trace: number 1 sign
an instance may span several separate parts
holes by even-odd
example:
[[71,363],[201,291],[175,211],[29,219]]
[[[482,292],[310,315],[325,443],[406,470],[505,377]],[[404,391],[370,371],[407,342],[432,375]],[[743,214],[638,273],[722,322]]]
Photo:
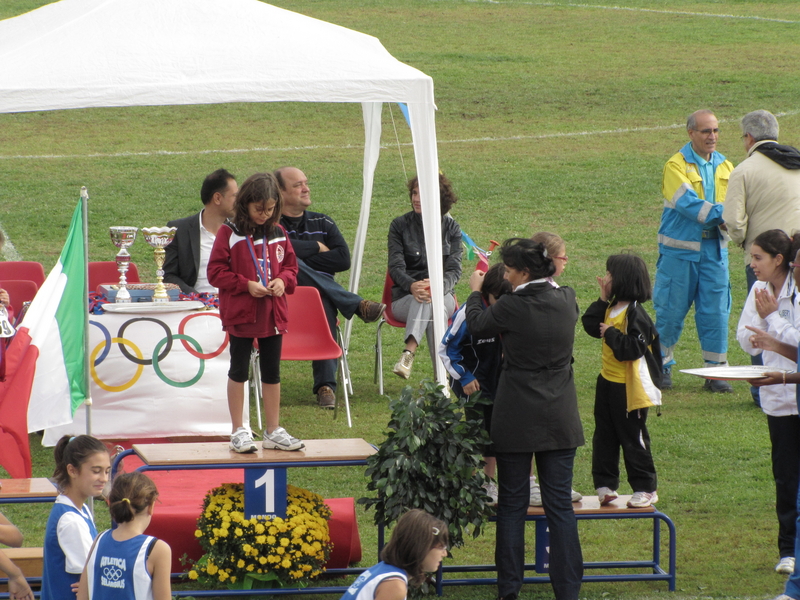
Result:
[[285,468],[267,469],[249,468],[245,470],[244,503],[245,518],[249,519],[253,517],[274,516],[285,518],[287,503],[287,476]]

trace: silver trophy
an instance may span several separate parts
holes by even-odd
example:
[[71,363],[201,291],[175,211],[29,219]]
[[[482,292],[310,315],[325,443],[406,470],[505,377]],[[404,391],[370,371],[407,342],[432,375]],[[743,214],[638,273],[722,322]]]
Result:
[[165,260],[165,252],[164,248],[170,244],[174,238],[177,229],[174,227],[153,227],[149,228],[142,228],[142,231],[148,244],[154,248],[154,258],[157,268],[157,284],[154,291],[153,301],[158,303],[169,302],[169,297],[164,286],[163,281],[164,272],[163,267]]
[[127,280],[126,275],[131,261],[131,257],[127,250],[135,241],[138,228],[125,226],[112,226],[110,229],[110,237],[115,246],[120,249],[115,258],[117,268],[120,273],[119,286],[115,300],[116,303],[131,303],[131,297],[127,287]]

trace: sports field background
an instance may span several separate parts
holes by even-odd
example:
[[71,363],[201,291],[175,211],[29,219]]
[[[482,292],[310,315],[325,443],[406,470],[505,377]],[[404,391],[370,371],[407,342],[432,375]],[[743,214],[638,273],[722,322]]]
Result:
[[[440,168],[452,179],[460,200],[451,213],[479,244],[547,229],[566,238],[569,263],[560,283],[575,287],[582,310],[596,297],[595,275],[602,275],[607,255],[629,249],[643,255],[654,276],[657,230],[662,204],[660,181],[664,162],[686,142],[685,117],[697,108],[712,108],[721,122],[719,150],[736,164],[744,157],[738,122],[745,113],[761,107],[779,115],[782,142],[800,146],[800,4],[794,0],[717,2],[621,0],[609,3],[489,1],[279,0],[279,6],[373,35],[396,57],[430,75],[434,79]],[[205,174],[224,166],[243,180],[254,172],[293,164],[309,175],[314,209],[332,215],[352,245],[360,200],[363,136],[360,105],[280,103],[86,110],[0,115],[0,224],[10,240],[3,259],[41,260],[49,270],[60,252],[80,186],[90,188],[90,260],[111,260],[116,252],[106,233],[111,225],[155,226],[200,210],[199,187]],[[659,475],[659,508],[673,518],[678,528],[678,592],[667,596],[665,583],[586,584],[581,595],[590,598],[768,598],[782,592],[783,578],[771,571],[778,559],[767,424],[742,383],[731,396],[702,393],[701,380],[677,374],[673,391],[665,393],[663,415],[650,418],[653,451]],[[357,322],[350,354],[355,389],[353,429],[317,409],[310,391],[310,366],[292,363],[283,367],[283,422],[292,433],[304,438],[361,437],[378,444],[388,420],[387,404],[372,381],[374,327]],[[362,281],[363,296],[378,299],[386,266],[386,234],[390,220],[409,209],[404,181],[414,173],[410,133],[397,106],[387,106]],[[646,554],[649,527],[627,523],[582,523],[585,559],[640,558]],[[593,384],[601,362],[599,344],[576,330],[575,371],[582,417],[588,440],[592,433]],[[331,497],[365,494],[363,474],[352,468],[293,471],[294,482]],[[742,250],[731,247],[731,365],[748,363],[733,335],[745,294]],[[404,383],[389,372],[402,346],[400,331],[384,329],[386,394],[396,396]],[[703,366],[691,312],[677,354],[679,368]],[[41,513],[32,508],[3,509],[22,526],[30,543],[41,544]],[[491,562],[494,534],[488,533],[456,553],[460,562]],[[578,451],[574,488],[592,494],[589,445]],[[151,248],[138,241],[131,251],[143,277],[155,278]],[[366,564],[375,560],[372,513],[359,516]],[[53,455],[32,435],[36,475],[50,475]],[[2,0],[0,18],[7,18],[45,4],[35,0]],[[492,588],[448,589],[447,598],[493,598]],[[413,372],[412,383],[432,373],[423,350]],[[550,598],[549,586],[525,586],[522,598]],[[457,291],[462,302],[468,294],[465,276]]]

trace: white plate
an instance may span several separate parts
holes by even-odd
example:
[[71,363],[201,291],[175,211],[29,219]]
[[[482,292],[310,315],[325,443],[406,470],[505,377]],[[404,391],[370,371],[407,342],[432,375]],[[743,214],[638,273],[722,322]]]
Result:
[[200,301],[174,301],[165,303],[145,302],[117,303],[106,303],[101,306],[107,312],[133,314],[182,312],[200,309],[206,306]]
[[683,369],[679,372],[702,377],[707,379],[720,380],[740,380],[764,378],[767,372],[793,373],[795,370],[775,367],[753,365],[745,366],[727,366],[711,367],[692,369]]

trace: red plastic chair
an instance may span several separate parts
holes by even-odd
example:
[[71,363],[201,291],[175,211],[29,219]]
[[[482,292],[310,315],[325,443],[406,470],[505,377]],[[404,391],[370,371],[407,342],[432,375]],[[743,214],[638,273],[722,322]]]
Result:
[[11,280],[26,280],[34,282],[38,289],[43,283],[45,279],[45,274],[42,264],[34,261],[8,261],[4,262],[0,262],[0,282]]
[[383,382],[382,351],[382,326],[385,322],[392,327],[405,328],[406,323],[397,319],[393,314],[391,309],[392,301],[392,295],[391,291],[394,283],[388,271],[387,270],[381,302],[386,305],[383,315],[378,322],[376,334],[375,352],[374,383],[378,383],[379,387],[379,394],[383,396]]
[[28,280],[14,280],[10,279],[0,281],[0,288],[5,289],[9,295],[11,305],[14,309],[15,315],[20,315],[25,302],[31,302],[39,289],[35,282]]
[[[343,354],[342,349],[332,336],[318,290],[309,286],[297,286],[293,294],[287,294],[288,314],[288,333],[283,336],[282,345],[281,360],[305,361],[338,359],[338,369],[342,385],[337,386],[343,393],[348,425],[352,427],[347,386],[347,377],[342,359]],[[261,426],[260,404],[261,400],[257,346],[251,356],[252,364],[253,389],[255,393],[259,427]]]
[[[88,291],[95,291],[102,284],[119,284],[120,275],[115,261],[97,261],[88,263],[88,276],[89,280],[88,287]],[[135,263],[130,262],[126,277],[128,283],[140,283],[138,269]]]

